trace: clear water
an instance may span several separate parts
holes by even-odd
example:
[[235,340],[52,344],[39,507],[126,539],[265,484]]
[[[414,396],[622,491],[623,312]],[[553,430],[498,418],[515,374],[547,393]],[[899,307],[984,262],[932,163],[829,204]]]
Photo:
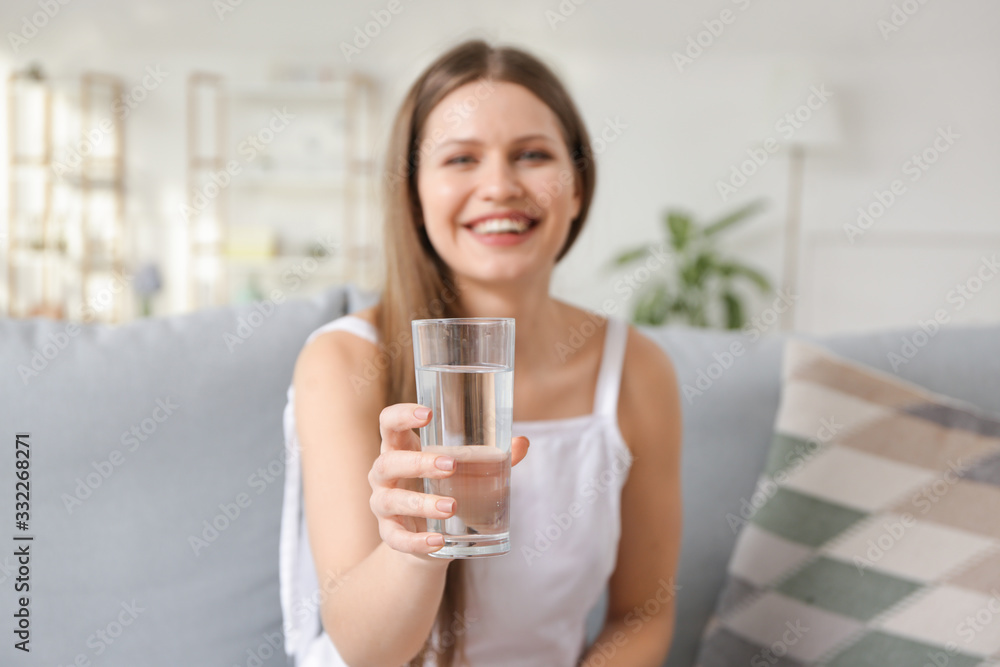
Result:
[[446,479],[424,479],[426,493],[451,497],[456,500],[456,513],[447,520],[428,519],[427,531],[443,533],[446,545],[433,555],[444,557],[468,557],[501,554],[509,551],[509,503],[512,408],[511,400],[513,373],[511,368],[493,365],[467,366],[438,365],[421,367],[416,372],[418,402],[433,409],[432,421],[420,430],[422,450],[445,453],[456,458],[456,471]]

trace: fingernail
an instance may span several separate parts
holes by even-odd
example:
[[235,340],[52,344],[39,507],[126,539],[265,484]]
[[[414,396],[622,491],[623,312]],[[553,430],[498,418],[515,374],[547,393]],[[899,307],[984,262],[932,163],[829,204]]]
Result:
[[427,537],[426,541],[429,546],[444,546],[444,539],[443,535],[439,534],[435,534]]
[[425,407],[421,407],[414,410],[413,415],[418,419],[426,419],[430,414],[431,410]]
[[436,508],[440,511],[449,513],[453,511],[454,507],[454,500],[450,499],[442,499],[437,501]]
[[443,470],[449,471],[454,469],[455,462],[453,458],[445,456],[440,456],[435,459],[435,465],[438,469]]

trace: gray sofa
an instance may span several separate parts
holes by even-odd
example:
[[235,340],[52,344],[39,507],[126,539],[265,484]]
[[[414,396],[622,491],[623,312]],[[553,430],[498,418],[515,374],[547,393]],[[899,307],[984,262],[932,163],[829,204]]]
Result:
[[[272,308],[263,305],[220,308],[117,326],[89,325],[76,329],[51,320],[0,321],[0,396],[2,431],[0,513],[14,534],[14,441],[16,433],[30,433],[30,536],[30,654],[3,647],[3,654],[24,665],[193,666],[283,666],[278,595],[278,536],[284,469],[281,416],[295,359],[308,333],[330,319],[373,303],[374,296],[343,285],[311,299],[292,299]],[[668,666],[691,666],[703,627],[713,607],[736,536],[724,517],[750,495],[770,441],[779,395],[780,353],[784,337],[773,333],[752,344],[744,334],[667,327],[642,329],[664,346],[676,365],[681,383],[694,386],[701,372],[717,376],[700,396],[684,401],[684,480],[685,521],[675,642]],[[1000,325],[979,327],[944,327],[899,373],[901,378],[1000,413]],[[809,338],[844,356],[890,372],[887,352],[898,351],[905,329],[864,334]],[[0,578],[8,641],[13,624],[15,561],[12,548],[1,550]],[[735,340],[745,344],[747,352],[725,364],[724,353]]]

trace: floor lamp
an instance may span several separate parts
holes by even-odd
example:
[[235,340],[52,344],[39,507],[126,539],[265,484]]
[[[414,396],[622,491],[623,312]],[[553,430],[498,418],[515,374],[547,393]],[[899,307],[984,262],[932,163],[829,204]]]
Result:
[[[780,148],[788,157],[788,182],[786,220],[784,232],[783,266],[781,286],[787,294],[799,295],[799,257],[803,202],[805,162],[806,155],[830,150],[841,143],[841,129],[839,119],[838,98],[835,91],[812,64],[795,61],[780,63],[773,71],[766,99],[767,118],[772,119],[770,138],[776,139]],[[780,327],[783,331],[794,331],[796,308],[787,308],[781,316]]]

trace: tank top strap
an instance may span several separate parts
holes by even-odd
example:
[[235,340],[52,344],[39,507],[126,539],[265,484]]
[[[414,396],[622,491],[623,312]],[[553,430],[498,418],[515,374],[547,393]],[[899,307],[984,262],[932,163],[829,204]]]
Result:
[[595,414],[607,415],[613,418],[617,417],[618,400],[628,332],[628,324],[625,320],[609,316],[607,321],[601,366],[599,372],[595,397]]
[[359,317],[349,314],[340,317],[322,326],[311,333],[307,339],[307,343],[312,341],[315,337],[323,333],[336,330],[342,330],[347,331],[378,345],[378,333],[375,327],[367,321]]

